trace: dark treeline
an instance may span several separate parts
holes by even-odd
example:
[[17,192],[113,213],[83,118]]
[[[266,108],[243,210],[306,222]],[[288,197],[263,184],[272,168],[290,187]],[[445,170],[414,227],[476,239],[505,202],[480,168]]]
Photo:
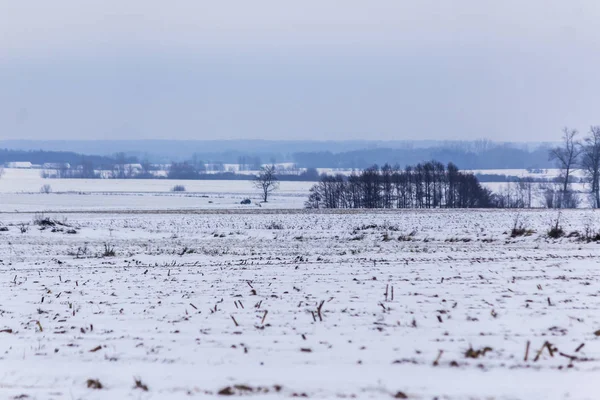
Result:
[[[541,169],[547,161],[547,156],[540,149],[543,143],[507,143],[481,139],[468,141],[426,140],[393,140],[389,141],[365,140],[324,141],[304,140],[140,140],[61,140],[38,141],[16,140],[0,140],[0,148],[30,150],[60,151],[84,154],[96,154],[108,156],[121,152],[159,164],[189,160],[193,154],[208,162],[220,161],[227,164],[235,164],[242,158],[246,158],[246,164],[253,164],[253,158],[258,157],[265,163],[302,162],[304,167],[324,167],[365,168],[376,163],[381,166],[385,162],[415,165],[419,162],[435,159],[445,163],[451,161],[464,168],[475,169],[483,169],[482,162],[487,167],[495,169],[504,168],[526,168],[538,163]],[[487,151],[486,158],[478,156]]]
[[20,162],[27,161],[33,164],[41,165],[45,163],[68,163],[72,165],[80,165],[84,163],[91,163],[94,167],[98,168],[102,166],[111,166],[115,162],[113,157],[93,155],[84,155],[72,152],[52,151],[45,151],[41,150],[31,151],[4,149],[0,149],[0,164],[12,162]]
[[101,141],[79,142],[47,142],[33,143],[4,141],[5,146],[46,146],[35,150],[30,147],[26,150],[0,150],[0,162],[29,161],[34,164],[51,163],[68,163],[79,166],[83,154],[105,154],[97,156],[87,156],[96,169],[115,162],[113,154],[122,153],[133,159],[130,163],[145,161],[155,164],[166,164],[197,159],[203,160],[208,164],[239,164],[242,170],[258,170],[257,166],[262,162],[272,164],[285,162],[294,163],[303,168],[326,168],[363,169],[375,164],[382,165],[387,162],[393,164],[412,165],[434,159],[444,163],[452,162],[466,169],[510,169],[549,168],[554,165],[548,159],[548,148],[539,144],[534,149],[521,145],[480,140],[463,142],[433,142],[429,143],[411,142],[341,142],[334,144],[327,142],[298,142],[240,141],[233,142],[221,141],[214,142],[142,141],[123,141],[107,142]]
[[515,169],[552,168],[553,164],[548,159],[548,149],[543,147],[530,151],[507,145],[501,146],[490,145],[479,149],[471,149],[456,147],[438,147],[407,149],[368,149],[338,153],[324,152],[300,152],[292,154],[294,161],[301,167],[340,168],[348,169],[350,168],[363,169],[375,164],[381,165],[385,163],[411,165],[434,159],[446,164],[450,162],[456,163],[465,169]]
[[[208,173],[206,166],[201,160],[194,162],[182,162],[180,163],[174,162],[170,165],[167,176],[168,179],[189,180],[252,180],[256,179],[256,175],[250,174],[242,174],[228,171],[218,170]],[[273,167],[275,172],[274,177],[280,181],[317,181],[319,177],[318,171],[314,168],[310,168],[304,171],[301,171],[295,168],[277,168]],[[253,168],[262,169],[259,161]]]
[[487,189],[482,187],[477,179],[473,174],[460,172],[457,166],[451,163],[446,166],[440,162],[432,161],[402,168],[398,166],[393,167],[386,163],[380,168],[375,165],[364,170],[358,174],[353,174],[347,177],[339,174],[335,176],[322,176],[320,181],[311,188],[309,198],[306,204],[306,208],[471,208],[495,206],[494,195]]

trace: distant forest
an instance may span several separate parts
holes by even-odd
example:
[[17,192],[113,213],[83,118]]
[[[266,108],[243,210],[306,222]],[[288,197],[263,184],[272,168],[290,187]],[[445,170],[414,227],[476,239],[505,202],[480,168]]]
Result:
[[[292,150],[292,148],[270,145],[262,148],[256,143],[244,151],[236,147],[232,151],[223,147],[221,152],[217,146],[210,147],[210,152],[202,151],[189,152],[187,156],[180,156],[167,159],[165,155],[144,154],[140,151],[121,151],[109,154],[84,155],[79,152],[47,150],[26,150],[0,149],[0,163],[28,161],[34,164],[55,163],[68,163],[74,166],[88,164],[97,169],[103,169],[117,163],[117,154],[125,154],[128,163],[148,162],[168,164],[187,161],[196,165],[199,159],[208,164],[244,164],[255,165],[286,162],[293,163],[299,168],[317,168],[364,169],[376,164],[381,165],[388,163],[402,166],[413,165],[435,159],[445,164],[452,162],[466,169],[536,169],[553,168],[553,163],[548,159],[549,147],[540,145],[531,147],[480,141],[478,142],[463,142],[435,143],[428,145],[415,146],[407,144],[386,148],[381,147],[356,149],[345,151],[315,151],[275,152],[283,150]],[[298,145],[295,149],[314,148],[314,145]],[[333,148],[325,142],[322,148]],[[189,148],[197,149],[196,145]],[[128,149],[133,145],[129,144]]]
[[375,164],[381,165],[385,163],[398,164],[402,166],[413,165],[430,160],[436,160],[446,164],[450,162],[460,165],[464,169],[535,169],[552,168],[553,165],[548,156],[549,148],[541,147],[531,151],[507,146],[497,146],[477,151],[455,148],[438,147],[409,149],[372,149],[344,152],[335,154],[330,152],[312,152],[294,153],[293,158],[299,167],[342,168],[346,169],[351,168],[363,169]]
[[[72,152],[33,150],[28,151],[22,150],[0,149],[0,164],[12,162],[30,162],[33,164],[43,165],[45,163],[68,163],[73,166],[81,165],[84,163],[89,163],[93,164],[94,168],[112,167],[115,162],[115,157],[95,155],[84,155]],[[127,157],[132,162],[137,159],[133,157]]]

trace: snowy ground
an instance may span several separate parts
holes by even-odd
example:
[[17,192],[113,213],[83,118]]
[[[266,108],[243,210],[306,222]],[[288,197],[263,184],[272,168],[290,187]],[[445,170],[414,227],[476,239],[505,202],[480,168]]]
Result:
[[[40,170],[4,169],[4,175],[0,180],[0,212],[39,212],[53,210],[68,211],[120,210],[211,209],[246,209],[259,208],[256,203],[260,202],[260,194],[251,181],[213,180],[169,180],[165,179],[147,180],[128,179],[124,180],[112,179],[44,179],[40,177]],[[273,194],[268,204],[261,204],[261,208],[303,208],[313,182],[280,182],[280,189]],[[175,185],[184,185],[187,192],[180,193],[170,192]],[[40,188],[47,184],[51,186],[53,192],[49,194],[40,193]],[[249,198],[254,202],[250,205],[240,205],[241,200]]]
[[[518,214],[529,236],[509,238],[516,212],[498,210],[317,213],[255,209],[247,210],[166,211],[162,213],[48,213],[44,217],[60,224],[43,228],[34,214],[0,214],[0,222],[9,230],[0,234],[0,398],[31,399],[167,399],[221,397],[218,392],[257,398],[287,398],[297,396],[322,398],[497,399],[598,399],[596,379],[600,371],[600,314],[599,266],[600,245],[572,238],[550,239],[545,235],[557,213],[548,211],[526,211]],[[561,213],[561,224],[567,233],[600,227],[600,213],[578,210]]]
[[[124,180],[114,179],[42,179],[39,170],[29,169],[4,169],[4,175],[0,180],[0,212],[40,212],[52,210],[72,211],[120,210],[245,209],[257,208],[260,201],[260,194],[250,181],[222,180],[172,180],[162,179],[144,180],[128,179]],[[280,189],[273,193],[268,204],[260,204],[261,208],[282,209],[302,209],[311,188],[316,182],[295,182],[285,181],[280,183]],[[588,192],[589,186],[578,183],[572,185],[573,189],[580,192],[581,207],[589,206]],[[482,184],[497,193],[505,193],[508,184],[501,182],[489,182]],[[516,176],[527,175],[527,170],[483,170],[477,172],[498,173],[504,171]],[[544,207],[544,198],[537,190],[533,200],[533,207]],[[183,185],[187,189],[184,193],[170,192],[175,185]],[[44,185],[50,185],[52,194],[40,193],[40,188]],[[250,205],[241,205],[240,202],[248,197],[254,202]],[[550,176],[554,176],[559,170],[544,170]]]

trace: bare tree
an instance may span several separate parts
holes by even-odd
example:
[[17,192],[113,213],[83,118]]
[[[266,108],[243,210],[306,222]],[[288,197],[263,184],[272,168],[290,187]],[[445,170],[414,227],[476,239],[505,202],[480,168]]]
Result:
[[139,173],[139,170],[135,165],[131,164],[127,164],[126,167],[126,176],[127,178],[131,178],[135,177],[136,174]]
[[393,170],[391,166],[386,162],[381,169],[380,179],[381,183],[381,188],[383,193],[382,198],[382,204],[383,208],[392,208],[393,202],[393,183],[392,178]]
[[123,152],[119,152],[114,155],[115,161],[114,169],[114,173],[113,177],[119,179],[124,179],[126,176],[126,171],[127,157],[125,153]]
[[594,208],[600,208],[600,126],[592,126],[590,129],[589,136],[584,139],[584,144],[582,148],[581,162],[581,167],[584,171],[591,186],[590,191],[592,196]]
[[144,177],[148,177],[152,176],[151,170],[152,166],[152,165],[148,159],[145,159],[140,162],[141,167],[141,172]]
[[581,144],[575,138],[578,133],[577,130],[571,130],[565,127],[563,130],[563,141],[562,145],[551,149],[549,155],[550,160],[556,161],[557,165],[561,171],[561,176],[562,184],[561,195],[556,205],[559,208],[568,208],[573,206],[576,202],[576,200],[571,192],[569,188],[569,183],[570,175],[576,167],[581,151]]
[[279,188],[279,182],[275,174],[275,166],[266,166],[262,167],[258,175],[254,181],[254,186],[262,192],[263,201],[266,202],[268,201],[268,197],[271,193]]
[[0,178],[3,176],[4,172],[4,168],[1,164],[0,166]]
[[205,164],[198,153],[194,153],[192,157],[192,160],[191,165],[200,173],[205,173],[207,169]]
[[532,208],[533,199],[534,195],[534,181],[532,177],[522,177],[517,180],[516,185],[517,203],[518,203],[517,207],[522,208]]

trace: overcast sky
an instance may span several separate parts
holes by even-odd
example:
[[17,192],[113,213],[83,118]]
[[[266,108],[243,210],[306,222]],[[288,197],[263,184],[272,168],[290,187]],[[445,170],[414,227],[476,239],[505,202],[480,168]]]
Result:
[[565,124],[585,131],[592,124],[600,124],[600,2],[596,0],[412,0],[311,0],[293,1],[271,0],[166,0],[0,0],[0,139],[225,139],[246,138],[269,139],[487,139],[525,141],[556,140]]

